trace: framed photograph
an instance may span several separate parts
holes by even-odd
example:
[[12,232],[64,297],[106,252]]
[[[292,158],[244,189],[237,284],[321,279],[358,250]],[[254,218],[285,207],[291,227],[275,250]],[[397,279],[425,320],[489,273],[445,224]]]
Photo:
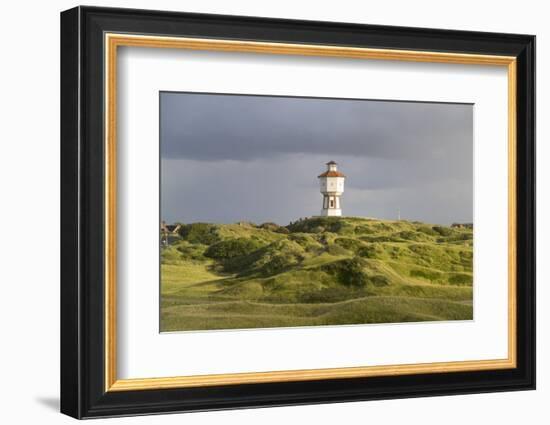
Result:
[[78,7],[61,13],[61,190],[62,194],[61,363],[61,412],[80,418],[535,389],[535,231],[534,36],[121,9]]

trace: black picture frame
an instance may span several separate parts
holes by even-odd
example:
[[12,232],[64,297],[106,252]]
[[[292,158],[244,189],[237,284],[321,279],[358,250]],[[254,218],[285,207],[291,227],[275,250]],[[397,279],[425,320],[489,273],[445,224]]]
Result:
[[[474,32],[229,16],[93,7],[78,7],[61,12],[61,413],[80,418],[306,404],[535,389],[535,37],[531,35]],[[131,391],[105,392],[104,295],[104,145],[104,32],[111,32],[261,41],[280,43],[302,43],[339,46],[516,56],[517,63],[517,367],[513,369],[287,382]]]

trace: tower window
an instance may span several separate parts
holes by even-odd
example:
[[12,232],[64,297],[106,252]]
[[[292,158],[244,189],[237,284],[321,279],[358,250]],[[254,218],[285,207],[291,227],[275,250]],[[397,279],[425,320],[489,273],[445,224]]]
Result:
[[334,200],[331,199],[330,202],[330,207],[333,208],[334,206]]

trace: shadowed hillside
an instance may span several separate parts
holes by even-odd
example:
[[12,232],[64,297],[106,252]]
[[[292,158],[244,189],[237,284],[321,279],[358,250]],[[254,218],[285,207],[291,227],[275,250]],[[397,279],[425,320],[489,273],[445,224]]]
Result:
[[284,227],[271,223],[256,225],[251,223],[219,224],[198,223],[182,225],[170,240],[170,245],[161,249],[161,331],[355,324],[472,319],[472,226],[442,227],[415,222],[343,217],[315,217],[298,221]]

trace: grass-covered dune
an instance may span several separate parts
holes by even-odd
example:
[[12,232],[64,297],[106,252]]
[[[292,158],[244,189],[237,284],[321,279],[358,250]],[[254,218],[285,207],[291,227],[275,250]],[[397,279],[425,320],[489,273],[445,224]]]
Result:
[[169,331],[378,323],[472,319],[472,281],[473,233],[471,227],[446,227],[406,221],[392,221],[346,217],[314,217],[297,221],[285,227],[270,223],[258,225],[251,223],[225,224],[194,223],[181,225],[178,236],[172,239],[169,246],[161,248],[161,331]]

